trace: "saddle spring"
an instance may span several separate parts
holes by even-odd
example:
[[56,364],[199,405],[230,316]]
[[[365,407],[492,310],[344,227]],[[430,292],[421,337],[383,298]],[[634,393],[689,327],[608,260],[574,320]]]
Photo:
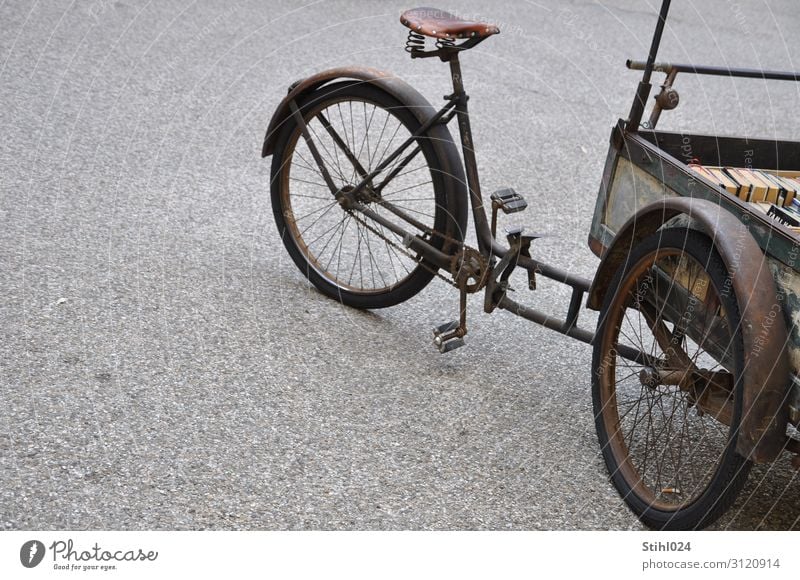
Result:
[[424,52],[425,46],[425,36],[414,32],[413,31],[409,31],[405,47],[405,51],[409,53],[415,53]]
[[456,46],[455,39],[453,38],[439,38],[436,42],[436,48],[439,49],[447,48],[451,48]]

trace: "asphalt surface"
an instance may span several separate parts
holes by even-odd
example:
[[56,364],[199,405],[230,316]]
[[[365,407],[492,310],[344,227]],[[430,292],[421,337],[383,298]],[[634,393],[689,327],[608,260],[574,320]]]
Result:
[[[0,272],[0,529],[640,529],[609,483],[594,434],[590,390],[590,348],[505,313],[482,315],[479,298],[471,301],[467,346],[442,357],[431,345],[430,327],[456,317],[457,295],[437,280],[413,300],[388,310],[362,313],[342,306],[312,290],[287,257],[274,226],[268,193],[269,161],[259,158],[263,135],[271,113],[292,81],[330,66],[363,64],[395,71],[435,103],[449,90],[446,69],[432,60],[412,62],[403,50],[406,32],[398,20],[405,3],[379,1],[156,2],[99,0],[91,2],[7,2],[0,5]],[[598,264],[585,243],[612,124],[629,110],[638,74],[624,69],[625,58],[644,58],[655,19],[655,1],[541,2],[458,2],[440,6],[468,17],[492,19],[504,31],[463,57],[482,181],[487,190],[510,184],[527,196],[531,207],[521,221],[553,236],[536,242],[535,255],[590,278]],[[800,16],[791,2],[675,2],[661,57],[665,60],[800,70]],[[798,88],[791,84],[687,78],[679,78],[680,108],[661,117],[664,127],[676,130],[797,139]],[[774,465],[755,468],[736,506],[715,527],[722,529],[797,529],[800,485],[785,456]],[[569,294],[554,284],[542,283],[537,292],[516,297],[555,313],[565,310]]]

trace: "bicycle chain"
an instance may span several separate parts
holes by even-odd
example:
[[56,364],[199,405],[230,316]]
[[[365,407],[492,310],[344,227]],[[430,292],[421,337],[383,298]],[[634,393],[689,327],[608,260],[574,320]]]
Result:
[[[443,275],[437,268],[432,267],[425,263],[424,259],[412,255],[405,246],[400,246],[359,217],[351,210],[345,210],[355,220],[389,244],[430,272],[447,283],[457,288],[459,287],[455,281]],[[443,238],[451,240],[463,246],[463,242],[460,242],[444,234],[439,234],[438,232],[428,231]]]
[[[344,210],[355,220],[390,245],[430,272],[437,277],[456,288],[463,289],[470,293],[474,293],[480,290],[485,286],[490,273],[491,265],[481,254],[478,250],[471,247],[456,239],[429,229],[425,232],[433,236],[439,236],[456,244],[460,247],[459,251],[453,254],[449,273],[452,278],[447,277],[441,273],[439,268],[430,266],[422,258],[416,257],[404,246],[399,245],[358,216],[351,210]],[[468,255],[474,260],[478,259],[478,275],[471,276],[468,274],[464,277],[462,269]]]

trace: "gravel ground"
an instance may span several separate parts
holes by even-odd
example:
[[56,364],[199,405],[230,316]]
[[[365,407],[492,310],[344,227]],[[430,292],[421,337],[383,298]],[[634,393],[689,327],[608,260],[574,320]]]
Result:
[[[98,0],[83,2],[4,2],[0,8],[0,127],[0,456],[0,529],[636,529],[640,527],[608,482],[594,432],[590,394],[590,348],[505,313],[483,315],[478,299],[471,301],[468,346],[443,357],[430,344],[430,327],[455,317],[458,296],[439,280],[402,306],[375,312],[357,312],[322,297],[304,281],[284,251],[273,223],[268,193],[269,164],[258,155],[269,116],[291,81],[333,65],[362,64],[393,70],[436,103],[448,91],[446,70],[436,61],[411,61],[403,51],[406,31],[397,20],[404,3],[380,1],[159,2]],[[627,113],[639,75],[623,68],[626,57],[644,58],[655,19],[655,0],[495,3],[465,1],[440,6],[470,17],[493,19],[504,32],[463,57],[483,185],[487,191],[509,183],[528,196],[531,207],[521,220],[553,236],[536,242],[536,255],[590,278],[598,264],[585,243],[612,124]],[[662,59],[798,70],[800,18],[794,2],[675,2]],[[666,129],[797,139],[798,88],[790,84],[688,78],[679,78],[681,108],[662,117]],[[796,529],[800,515],[796,474],[786,458],[755,470],[734,509],[716,526],[723,529]],[[560,313],[567,306],[567,292],[544,282],[525,302]]]

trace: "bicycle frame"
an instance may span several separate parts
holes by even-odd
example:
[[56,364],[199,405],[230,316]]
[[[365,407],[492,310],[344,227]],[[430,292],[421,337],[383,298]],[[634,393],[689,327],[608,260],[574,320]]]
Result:
[[[346,210],[358,211],[403,238],[405,244],[426,260],[440,268],[449,269],[452,256],[437,249],[420,236],[411,233],[371,209],[356,199],[356,195],[373,183],[387,167],[402,155],[436,123],[448,124],[455,116],[457,121],[473,219],[480,253],[491,263],[490,283],[486,287],[485,311],[490,312],[495,308],[501,308],[551,329],[589,344],[595,336],[593,332],[576,326],[584,295],[590,288],[592,281],[522,254],[509,239],[509,246],[503,245],[494,235],[485,210],[467,104],[468,96],[465,91],[459,58],[459,52],[476,44],[483,39],[472,39],[460,47],[449,47],[421,54],[412,54],[413,57],[439,56],[441,60],[449,63],[453,92],[445,97],[446,103],[412,135],[400,145],[369,173],[361,166],[332,126],[322,121],[327,131],[354,164],[361,181],[346,193],[337,188],[328,174],[318,150],[308,134],[303,116],[294,102],[290,104],[291,114],[298,124],[312,154],[331,192]],[[518,266],[533,275],[537,274],[572,287],[572,293],[566,317],[562,320],[518,303],[497,290],[497,284],[492,284],[505,270],[509,272]],[[373,190],[379,192],[421,151],[419,146],[413,148]],[[401,209],[384,200],[379,200],[380,205],[406,222],[431,235],[436,234]],[[641,360],[643,353],[631,352],[625,355],[634,360]],[[501,261],[496,266],[495,257]]]

